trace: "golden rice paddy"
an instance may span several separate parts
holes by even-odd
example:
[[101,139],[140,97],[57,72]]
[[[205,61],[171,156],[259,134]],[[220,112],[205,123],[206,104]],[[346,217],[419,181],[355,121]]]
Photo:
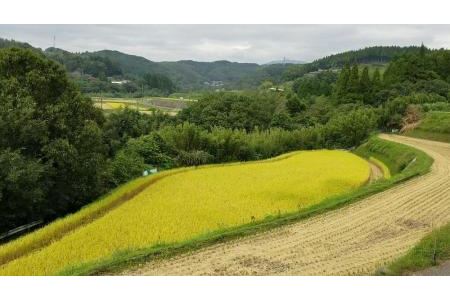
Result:
[[51,243],[21,257],[0,265],[0,275],[48,275],[55,274],[70,266],[106,258],[119,251],[148,247],[160,244],[186,241],[204,234],[261,220],[268,216],[276,216],[304,209],[320,202],[329,197],[346,193],[368,182],[370,167],[366,161],[348,152],[335,150],[320,150],[295,152],[268,161],[202,167],[170,175],[155,182],[131,199],[104,215],[83,226],[77,228]]

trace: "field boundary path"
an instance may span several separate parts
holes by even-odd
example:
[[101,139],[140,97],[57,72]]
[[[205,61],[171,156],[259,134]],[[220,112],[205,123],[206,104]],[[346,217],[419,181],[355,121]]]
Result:
[[450,221],[450,144],[391,135],[381,135],[381,138],[415,147],[425,152],[436,160],[430,172],[348,206],[266,232],[215,245],[168,259],[156,259],[124,271],[121,275],[343,275],[372,274],[389,262],[403,255],[433,229]]

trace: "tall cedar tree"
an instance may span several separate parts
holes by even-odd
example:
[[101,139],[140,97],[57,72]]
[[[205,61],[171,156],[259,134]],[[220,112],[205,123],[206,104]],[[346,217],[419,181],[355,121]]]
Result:
[[373,75],[372,80],[372,86],[375,91],[379,90],[381,87],[381,76],[380,72],[378,68],[376,68]]
[[369,76],[369,71],[367,65],[365,68],[364,66],[361,76],[359,86],[359,90],[362,95],[363,95],[363,99],[364,103],[369,104],[371,103],[372,92],[372,88],[371,83]]
[[339,77],[336,84],[335,91],[335,96],[338,98],[344,97],[347,94],[348,90],[350,75],[350,66],[349,64],[345,64],[339,75]]
[[353,94],[359,93],[360,89],[359,76],[359,69],[357,64],[356,64],[352,66],[349,80],[348,89],[348,93],[355,93]]

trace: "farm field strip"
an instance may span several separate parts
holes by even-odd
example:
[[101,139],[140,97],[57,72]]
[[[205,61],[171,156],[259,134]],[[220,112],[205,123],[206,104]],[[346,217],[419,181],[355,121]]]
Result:
[[157,259],[123,272],[122,275],[326,275],[371,274],[391,261],[403,255],[433,229],[450,221],[450,144],[415,139],[406,137],[382,135],[384,139],[409,145],[424,151],[435,159],[430,173],[410,180],[385,191],[339,209],[263,233],[208,247],[191,253],[187,253],[165,260]]
[[123,108],[127,108],[135,110],[138,110],[142,113],[149,114],[153,113],[153,110],[157,110],[165,113],[171,115],[175,115],[179,113],[182,109],[187,107],[189,103],[197,101],[190,99],[184,99],[166,98],[158,97],[138,98],[134,99],[130,98],[103,98],[101,102],[100,97],[92,97],[95,106],[102,109],[106,111],[112,111],[117,110]]
[[337,150],[320,150],[316,151],[302,151],[286,155],[267,161],[243,164],[221,165],[214,167],[197,169],[165,177],[149,187],[124,204],[98,219],[68,234],[61,239],[36,251],[0,266],[0,274],[53,274],[69,266],[107,257],[120,250],[136,249],[162,243],[168,243],[186,240],[202,234],[261,220],[270,215],[274,216],[296,211],[317,203],[330,196],[342,194],[359,187],[368,181],[370,170],[368,163],[363,159],[353,154]]

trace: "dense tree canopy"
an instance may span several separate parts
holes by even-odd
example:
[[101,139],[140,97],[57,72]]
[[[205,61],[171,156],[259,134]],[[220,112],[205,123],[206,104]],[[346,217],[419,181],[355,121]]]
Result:
[[270,92],[262,92],[260,93],[217,93],[209,94],[199,101],[191,105],[181,112],[179,116],[181,120],[190,122],[201,126],[205,128],[222,127],[236,129],[244,129],[250,132],[256,128],[267,129],[278,107],[281,105],[282,99],[279,94]]
[[104,192],[103,184],[104,176],[102,167],[105,162],[107,149],[102,142],[102,133],[100,128],[104,120],[102,113],[93,107],[91,100],[82,96],[68,80],[64,69],[57,64],[29,50],[11,49],[0,51],[0,163],[2,167],[0,173],[0,229],[21,224],[36,218],[45,218],[80,206],[87,200]]

